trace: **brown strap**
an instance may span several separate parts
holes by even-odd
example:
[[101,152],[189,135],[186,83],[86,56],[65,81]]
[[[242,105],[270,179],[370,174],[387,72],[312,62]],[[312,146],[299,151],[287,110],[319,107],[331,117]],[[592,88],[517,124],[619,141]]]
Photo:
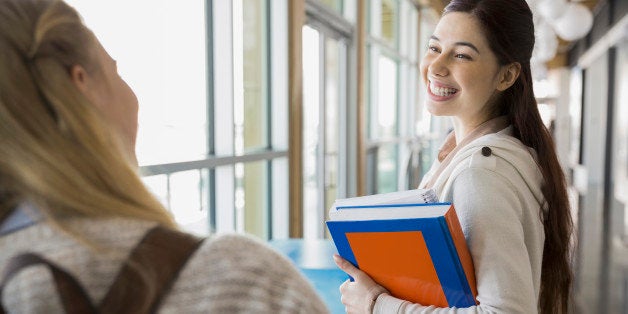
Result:
[[[152,313],[156,311],[164,295],[168,292],[187,260],[204,240],[194,236],[162,227],[155,227],[147,232],[144,237],[131,253],[129,257],[122,267],[106,296],[99,306],[98,313]],[[0,284],[0,314],[5,314],[5,310],[2,305],[2,295],[6,284],[24,268],[41,264],[47,266],[51,271],[63,306],[67,314],[92,313],[97,313],[86,292],[74,277],[53,263],[36,254],[30,253],[24,253],[11,259],[4,270]]]
[[154,313],[158,308],[163,297],[167,294],[185,263],[204,240],[182,232],[158,226],[148,231],[144,237],[131,253],[129,257],[122,267],[109,291],[101,303],[99,307],[101,313]]
[[88,296],[80,284],[68,273],[53,263],[42,257],[36,254],[30,253],[24,253],[10,259],[3,273],[0,285],[0,313],[4,314],[5,310],[1,303],[2,299],[2,295],[5,285],[16,275],[25,268],[40,265],[44,265],[49,268],[53,276],[61,301],[66,313],[70,314],[89,313],[97,313]]

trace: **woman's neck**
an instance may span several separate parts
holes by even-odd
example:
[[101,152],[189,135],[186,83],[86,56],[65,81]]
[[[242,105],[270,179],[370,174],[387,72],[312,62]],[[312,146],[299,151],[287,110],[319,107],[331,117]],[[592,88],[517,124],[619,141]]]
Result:
[[484,122],[478,123],[471,123],[463,121],[460,119],[456,117],[452,117],[452,120],[455,133],[456,137],[456,143],[457,145],[478,126]]
[[497,120],[484,127],[497,128],[501,128],[505,122],[505,117],[500,117],[500,119],[496,119],[499,117],[489,117],[482,120],[478,120],[478,122],[466,122],[457,117],[452,117],[456,141],[456,145],[460,144],[463,140],[479,127],[483,125],[492,120]]

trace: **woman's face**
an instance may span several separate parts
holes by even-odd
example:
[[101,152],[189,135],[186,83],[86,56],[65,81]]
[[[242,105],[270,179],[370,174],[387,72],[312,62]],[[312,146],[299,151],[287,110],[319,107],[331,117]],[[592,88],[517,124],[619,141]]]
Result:
[[478,125],[489,119],[490,109],[487,105],[491,100],[492,95],[496,94],[500,79],[500,67],[497,59],[489,47],[488,43],[478,22],[472,15],[465,13],[452,12],[443,16],[437,25],[433,34],[430,39],[427,51],[421,62],[421,72],[423,80],[427,88],[427,97],[426,104],[428,111],[437,116],[453,116],[465,125],[469,127]]
[[132,156],[135,156],[135,146],[138,124],[138,99],[130,87],[120,76],[117,71],[117,63],[94,37],[92,49],[98,68],[92,73],[84,72],[84,85],[81,89],[88,99],[105,115],[106,121],[116,128],[123,137],[124,142]]

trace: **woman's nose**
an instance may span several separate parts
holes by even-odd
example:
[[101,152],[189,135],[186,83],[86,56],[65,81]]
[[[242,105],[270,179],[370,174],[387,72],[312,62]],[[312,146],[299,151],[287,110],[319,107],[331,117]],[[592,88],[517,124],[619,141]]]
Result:
[[449,72],[447,63],[445,59],[445,55],[444,54],[440,54],[433,59],[430,63],[428,67],[428,73],[432,75],[439,76],[444,76],[448,75]]

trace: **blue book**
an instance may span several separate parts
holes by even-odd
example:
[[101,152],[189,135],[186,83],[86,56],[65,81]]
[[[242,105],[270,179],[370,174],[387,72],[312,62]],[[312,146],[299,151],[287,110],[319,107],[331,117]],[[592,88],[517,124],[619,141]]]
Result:
[[339,254],[365,272],[386,289],[395,297],[424,305],[432,305],[440,307],[468,307],[477,304],[476,299],[477,293],[473,265],[460,224],[453,205],[449,203],[438,203],[431,191],[415,190],[382,194],[371,196],[337,200],[330,210],[327,225]]

